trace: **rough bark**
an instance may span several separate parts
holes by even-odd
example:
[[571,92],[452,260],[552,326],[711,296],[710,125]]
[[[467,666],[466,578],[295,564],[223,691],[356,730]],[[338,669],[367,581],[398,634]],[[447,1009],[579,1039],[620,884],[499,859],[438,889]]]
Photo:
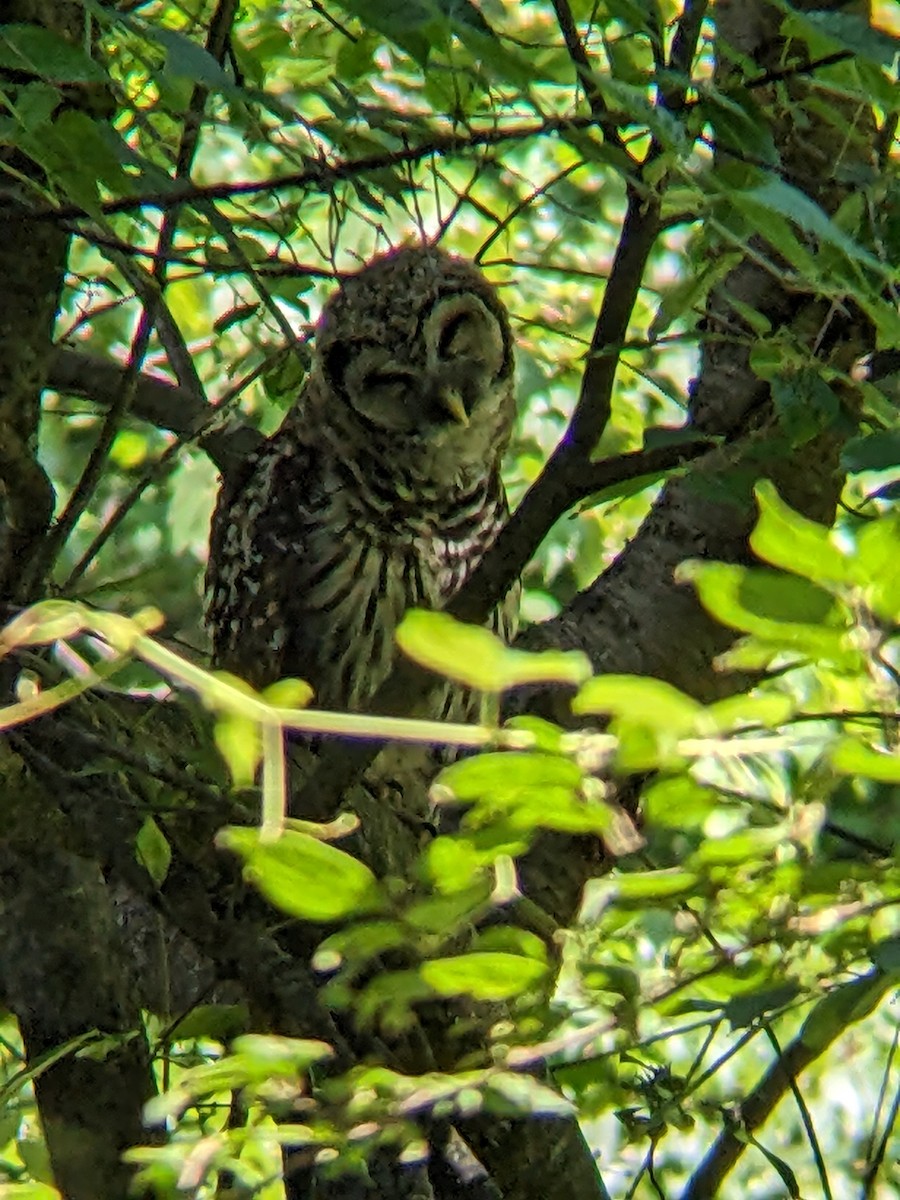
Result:
[[[18,1018],[28,1064],[35,1073],[35,1092],[49,1155],[59,1189],[68,1200],[122,1200],[133,1172],[120,1162],[123,1150],[146,1138],[140,1109],[154,1089],[149,1050],[142,1035],[140,1009],[130,989],[126,954],[113,917],[112,899],[97,864],[71,848],[64,807],[10,747],[1,761],[4,838],[0,855],[0,977],[5,1001]],[[26,569],[50,527],[54,500],[52,488],[36,457],[40,402],[53,354],[53,328],[66,266],[69,235],[58,227],[29,217],[26,195],[7,188],[0,206],[0,272],[6,299],[0,307],[0,483],[4,529],[0,545],[0,600],[7,605],[36,597],[44,583]],[[14,0],[4,6],[4,21],[43,24],[63,38],[82,39],[85,16],[82,4],[68,0],[48,7],[42,0]],[[43,181],[40,168],[19,151],[5,151],[5,164],[21,179]],[[10,684],[8,665],[2,664],[3,692]],[[78,104],[75,91],[67,102]]]

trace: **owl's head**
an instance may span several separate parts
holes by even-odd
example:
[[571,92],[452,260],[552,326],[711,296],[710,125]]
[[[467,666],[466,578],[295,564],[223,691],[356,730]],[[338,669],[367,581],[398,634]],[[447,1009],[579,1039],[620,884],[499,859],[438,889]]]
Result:
[[314,371],[333,405],[344,407],[343,417],[381,444],[414,451],[423,447],[472,460],[493,451],[498,457],[507,442],[513,417],[512,375],[513,369],[512,337],[506,312],[494,289],[474,265],[435,248],[407,247],[377,258],[345,280],[324,309],[317,333]]

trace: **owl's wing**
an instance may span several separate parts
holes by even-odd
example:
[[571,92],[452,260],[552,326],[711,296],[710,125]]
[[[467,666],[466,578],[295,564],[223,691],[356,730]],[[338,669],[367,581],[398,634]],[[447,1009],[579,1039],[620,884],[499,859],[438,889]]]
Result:
[[320,489],[316,457],[310,445],[297,437],[294,425],[278,432],[235,479],[224,483],[212,518],[207,584],[207,620],[212,635],[214,664],[260,687],[288,674],[304,678],[304,656],[302,631],[308,623],[304,607],[304,578],[308,565],[310,540],[317,525],[317,493]]

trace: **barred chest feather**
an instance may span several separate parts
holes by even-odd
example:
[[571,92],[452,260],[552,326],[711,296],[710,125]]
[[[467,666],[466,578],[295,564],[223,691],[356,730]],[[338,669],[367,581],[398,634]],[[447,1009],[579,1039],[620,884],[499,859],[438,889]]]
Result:
[[395,654],[394,633],[405,611],[412,606],[439,607],[458,590],[492,543],[508,512],[499,474],[482,471],[450,488],[416,478],[408,463],[377,472],[319,448],[276,438],[250,468],[247,483],[234,494],[221,497],[214,519],[209,574],[209,613],[216,663],[260,686],[286,674],[307,679],[314,686],[318,706],[358,709],[389,673]]

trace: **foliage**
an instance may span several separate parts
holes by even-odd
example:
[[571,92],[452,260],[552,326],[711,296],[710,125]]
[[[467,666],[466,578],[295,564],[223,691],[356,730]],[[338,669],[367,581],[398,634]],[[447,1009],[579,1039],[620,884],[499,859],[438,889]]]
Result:
[[[296,4],[83,3],[83,38],[23,19],[0,26],[3,169],[30,215],[72,233],[38,447],[58,500],[44,575],[49,600],[24,609],[4,629],[0,650],[16,675],[16,698],[0,710],[0,729],[54,717],[84,694],[200,698],[237,795],[260,785],[259,823],[227,824],[216,843],[273,906],[314,930],[323,1005],[384,1047],[440,1029],[440,1070],[405,1071],[389,1056],[351,1061],[327,1034],[290,1038],[255,1030],[241,1005],[204,1003],[180,1018],[147,1017],[162,1092],[146,1109],[163,1138],[129,1153],[155,1194],[280,1196],[284,1146],[339,1172],[366,1173],[383,1147],[411,1165],[423,1160],[431,1130],[473,1116],[577,1116],[599,1150],[605,1186],[613,1196],[702,1195],[735,1141],[748,1149],[728,1186],[749,1195],[847,1195],[859,1171],[866,1197],[900,1187],[888,1148],[898,1107],[892,995],[900,962],[896,899],[899,580],[897,376],[867,374],[857,352],[897,347],[896,33],[887,4],[874,15],[776,5],[784,59],[765,71],[703,21],[686,62],[677,56],[698,5],[417,0]],[[618,368],[609,410],[584,435],[594,465],[634,452],[620,476],[579,478],[524,574],[526,618],[554,617],[620,556],[660,493],[714,442],[721,457],[692,486],[734,509],[752,482],[758,507],[749,558],[684,560],[678,579],[735,638],[717,657],[722,696],[704,702],[663,678],[595,670],[580,651],[512,649],[445,614],[410,613],[398,640],[413,659],[485,693],[488,716],[513,689],[551,682],[572,692],[572,724],[528,714],[472,726],[317,711],[304,682],[284,679],[262,694],[202,667],[200,581],[215,480],[209,431],[236,416],[266,434],[276,427],[303,379],[316,317],[337,276],[402,240],[433,236],[482,265],[511,308],[518,350],[519,421],[506,472],[514,503],[536,482],[571,416],[587,413],[605,361]],[[286,819],[288,732],[464,747],[432,786],[437,828],[403,876],[379,875],[357,852],[358,819]],[[2,1024],[1,1194],[23,1199],[56,1195],[30,1089],[62,1057],[103,1060],[111,1043],[96,1030],[59,1046],[55,1058],[27,1063],[13,1020]],[[756,458],[731,467],[729,438],[691,443],[689,380],[719,346],[707,318],[728,297],[728,338],[773,403],[774,423],[754,428]],[[523,887],[529,855],[547,834],[570,837],[597,864],[575,919],[562,923]],[[818,453],[828,438],[840,443],[844,506],[834,526],[809,519],[765,469]],[[622,270],[619,228],[638,213],[658,221],[612,344],[594,341],[601,282]],[[161,770],[129,850],[159,890],[172,870],[170,777]],[[838,162],[825,196],[790,159],[785,111],[802,131],[824,128]],[[814,298],[792,323],[732,285],[747,262],[791,297]],[[178,385],[166,420],[150,425],[142,386],[149,375]],[[859,112],[872,113],[875,152],[853,156]],[[223,785],[198,754],[184,775]],[[866,336],[829,341],[839,317]],[[96,367],[102,359],[124,368],[111,387]],[[103,755],[84,776],[111,773]],[[861,1107],[841,1120],[855,1088]]]

